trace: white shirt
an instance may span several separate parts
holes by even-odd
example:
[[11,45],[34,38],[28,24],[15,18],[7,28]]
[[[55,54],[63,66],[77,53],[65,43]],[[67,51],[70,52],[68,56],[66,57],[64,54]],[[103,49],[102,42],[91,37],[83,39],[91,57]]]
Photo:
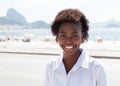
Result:
[[57,61],[53,61],[47,65],[46,69],[46,73],[45,86],[107,86],[106,80],[106,76],[105,73],[104,68],[100,63],[89,56],[88,56],[84,50],[82,50],[82,52],[78,59],[76,63],[67,75],[66,72],[63,61],[63,55],[61,55],[59,59]]

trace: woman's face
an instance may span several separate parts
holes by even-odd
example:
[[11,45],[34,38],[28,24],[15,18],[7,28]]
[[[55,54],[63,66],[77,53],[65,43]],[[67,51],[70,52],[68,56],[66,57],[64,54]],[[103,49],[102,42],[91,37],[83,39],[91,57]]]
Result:
[[57,37],[56,38],[57,41],[62,49],[63,49],[64,53],[69,54],[73,54],[78,51],[79,51],[79,48],[83,41],[82,40],[83,35],[81,30],[82,28],[82,26],[80,25],[78,25],[74,23],[63,23],[59,29],[59,32]]

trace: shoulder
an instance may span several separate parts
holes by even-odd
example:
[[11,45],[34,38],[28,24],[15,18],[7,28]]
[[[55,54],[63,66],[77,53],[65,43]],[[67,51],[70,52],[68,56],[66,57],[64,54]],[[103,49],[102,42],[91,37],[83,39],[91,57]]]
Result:
[[97,59],[90,57],[91,60],[90,63],[91,68],[95,70],[93,71],[96,72],[96,76],[97,75],[101,73],[105,73],[106,72],[105,67],[103,63]]
[[106,78],[107,75],[106,70],[104,64],[97,59],[97,60],[93,58],[92,59],[91,64],[93,65],[93,69],[95,70],[91,71],[95,74],[96,81],[97,79],[97,84],[101,84],[101,86],[107,86],[107,76]]
[[104,68],[104,64],[100,61],[98,60],[100,59],[96,59],[91,57],[92,61],[92,62],[95,66],[97,68]]
[[51,60],[51,61],[47,63],[46,69],[49,71],[54,70],[57,66],[59,63],[60,58],[56,57],[56,58]]
[[88,52],[87,54],[85,50],[82,50],[82,55],[81,55],[85,62],[86,63],[88,63],[88,65],[90,68],[93,67],[97,69],[101,69],[100,68],[104,69],[104,66],[102,62],[100,61],[99,60],[99,59],[94,58],[88,55]]
[[88,57],[90,58],[90,64],[95,67],[98,68],[104,68],[104,64],[100,61],[98,61],[100,60],[92,57]]

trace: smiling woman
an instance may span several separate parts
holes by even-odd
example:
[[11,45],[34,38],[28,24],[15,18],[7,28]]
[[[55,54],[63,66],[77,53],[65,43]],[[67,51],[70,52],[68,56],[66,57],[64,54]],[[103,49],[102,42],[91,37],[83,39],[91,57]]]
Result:
[[104,68],[99,62],[95,60],[86,53],[84,49],[81,48],[81,44],[85,42],[84,41],[88,39],[88,29],[89,31],[88,21],[85,15],[77,9],[66,9],[61,11],[60,11],[53,22],[51,26],[52,33],[56,36],[56,40],[60,46],[62,48],[63,52],[60,56],[60,57],[57,61],[53,61],[48,64],[46,70],[46,75],[45,86],[80,86],[78,85],[85,86],[107,86],[106,80],[106,76]]

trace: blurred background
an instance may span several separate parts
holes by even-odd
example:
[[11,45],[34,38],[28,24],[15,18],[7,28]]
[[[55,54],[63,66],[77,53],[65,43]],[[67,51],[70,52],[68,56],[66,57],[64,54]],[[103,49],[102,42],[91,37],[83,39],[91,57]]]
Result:
[[0,0],[0,55],[0,86],[42,86],[44,81],[45,68],[47,63],[51,60],[56,58],[60,55],[61,50],[59,46],[55,41],[55,37],[51,34],[50,26],[56,15],[59,11],[68,8],[74,8],[78,9],[84,13],[88,19],[89,21],[89,38],[88,42],[85,42],[81,47],[85,49],[90,55],[98,60],[102,61],[105,66],[107,73],[108,82],[108,86],[114,86],[112,85],[119,86],[120,84],[120,80],[119,76],[120,68],[118,68],[120,65],[120,10],[119,12],[120,4],[120,0],[65,0],[50,0],[52,1],[44,0]]

